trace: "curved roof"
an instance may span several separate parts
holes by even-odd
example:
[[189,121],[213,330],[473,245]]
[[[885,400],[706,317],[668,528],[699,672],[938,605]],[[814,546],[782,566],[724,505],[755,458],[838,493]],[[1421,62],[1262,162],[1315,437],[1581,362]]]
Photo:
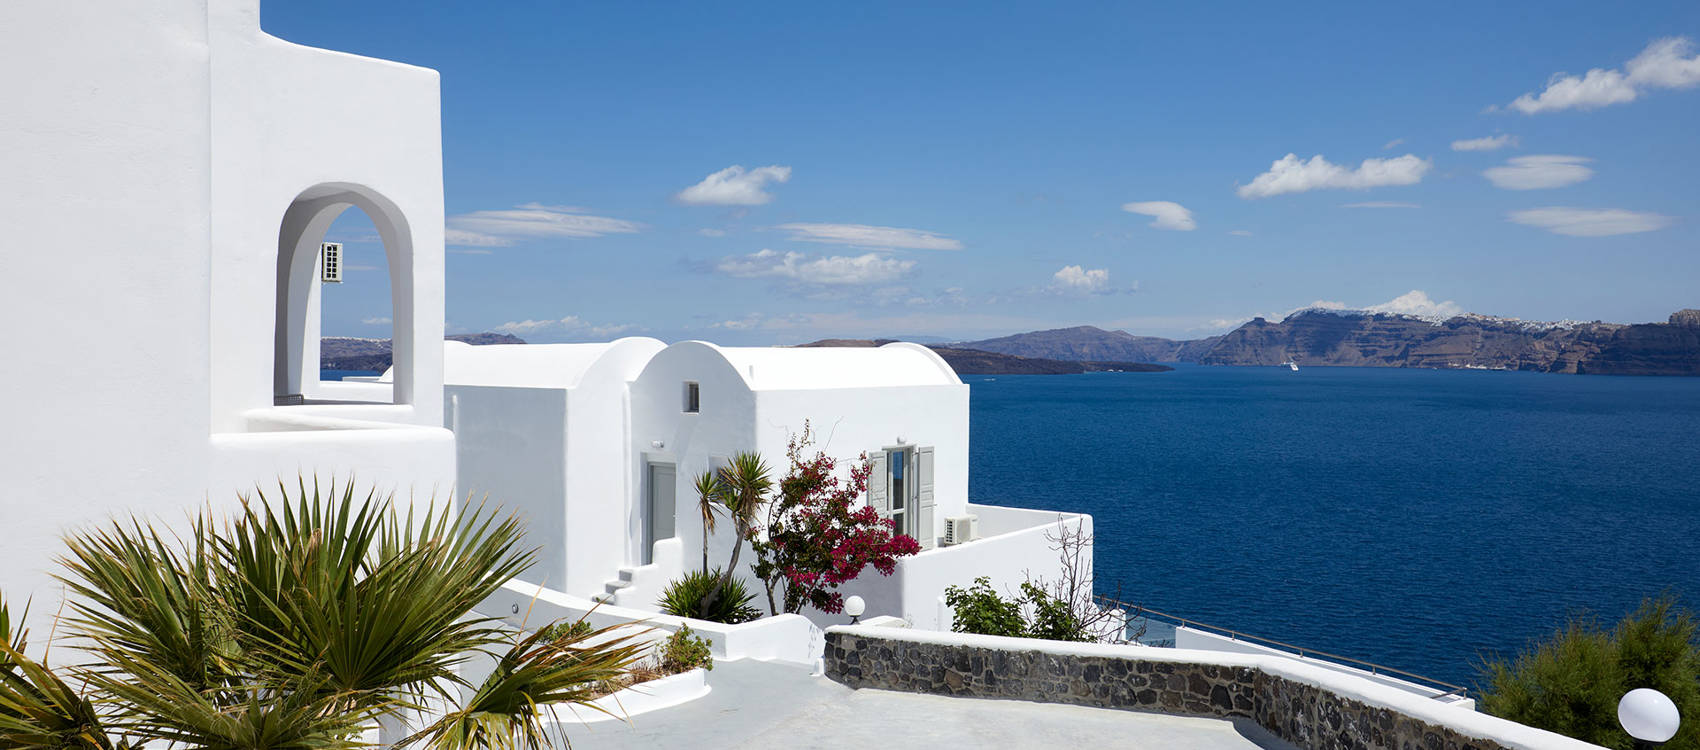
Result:
[[[658,340],[645,337],[628,337],[611,342],[575,344],[509,344],[476,346],[454,341],[444,342],[444,385],[467,385],[554,388],[571,388],[577,386],[586,374],[600,362],[624,356],[632,360],[627,378],[634,376],[653,354],[665,346]],[[391,378],[391,372],[385,372],[384,379]]]
[[933,351],[917,344],[899,342],[876,347],[714,347],[728,363],[736,369],[752,390],[821,389],[962,384],[954,371]]

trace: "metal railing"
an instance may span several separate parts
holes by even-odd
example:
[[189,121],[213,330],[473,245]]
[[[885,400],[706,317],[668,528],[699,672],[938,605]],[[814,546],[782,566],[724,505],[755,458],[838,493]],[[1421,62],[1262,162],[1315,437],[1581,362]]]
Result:
[[1367,671],[1374,675],[1389,675],[1418,683],[1422,686],[1446,691],[1430,697],[1440,701],[1455,696],[1462,698],[1467,697],[1467,688],[1414,673],[1358,659],[1300,646],[1205,623],[1105,597],[1096,597],[1101,605],[1125,611],[1130,619],[1141,617],[1148,619],[1154,618],[1172,625],[1190,627],[1226,637],[1296,654],[1300,658],[1316,658]]

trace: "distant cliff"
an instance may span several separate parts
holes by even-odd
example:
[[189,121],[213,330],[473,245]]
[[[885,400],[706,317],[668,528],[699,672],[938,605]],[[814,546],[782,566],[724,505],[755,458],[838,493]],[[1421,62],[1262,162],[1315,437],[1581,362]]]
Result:
[[1673,315],[1668,323],[1631,325],[1597,322],[1534,322],[1477,315],[1462,315],[1440,320],[1393,314],[1330,310],[1304,310],[1275,323],[1258,317],[1226,335],[1197,360],[1204,365],[1275,365],[1291,360],[1302,365],[1380,367],[1477,368],[1596,374],[1700,375],[1700,314],[1688,309]]
[[1599,322],[1536,322],[1471,314],[1439,319],[1351,310],[1311,309],[1297,312],[1276,323],[1259,317],[1224,335],[1190,340],[1171,340],[1085,326],[1029,332],[948,346],[1032,358],[1069,361],[1098,360],[1198,363],[1216,365],[1273,366],[1291,360],[1303,365],[1332,366],[1506,369],[1585,374],[1700,375],[1700,309],[1675,312],[1666,323],[1628,325]]
[[[1086,372],[1159,372],[1173,370],[1168,366],[1145,363],[1105,361],[1081,361],[1023,357],[1000,353],[936,345],[927,345],[948,363],[958,375],[1068,374],[1078,374]],[[872,347],[890,343],[894,340],[838,339],[826,339],[799,346],[804,347]]]
[[1090,326],[1037,331],[990,339],[950,344],[951,347],[999,353],[1031,358],[1043,358],[1069,361],[1170,362],[1195,362],[1219,340],[1220,336],[1191,340],[1179,340],[1133,335],[1121,330],[1110,331]]
[[[349,338],[345,337],[325,337],[320,340],[321,370],[353,370],[382,372],[390,367],[392,358],[390,339]],[[486,332],[473,334],[458,334],[446,336],[446,340],[459,341],[475,345],[504,344],[525,344],[524,340],[512,335]]]

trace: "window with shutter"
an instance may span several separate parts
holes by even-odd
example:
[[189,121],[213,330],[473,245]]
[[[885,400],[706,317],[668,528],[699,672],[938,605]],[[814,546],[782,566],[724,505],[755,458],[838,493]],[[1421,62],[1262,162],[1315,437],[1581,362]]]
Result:
[[889,513],[888,495],[889,473],[887,467],[886,453],[881,450],[871,454],[871,470],[868,482],[868,505],[883,517],[888,517]]
[[914,485],[916,489],[909,534],[915,538],[923,550],[934,548],[936,541],[934,526],[934,447],[920,447],[914,453]]

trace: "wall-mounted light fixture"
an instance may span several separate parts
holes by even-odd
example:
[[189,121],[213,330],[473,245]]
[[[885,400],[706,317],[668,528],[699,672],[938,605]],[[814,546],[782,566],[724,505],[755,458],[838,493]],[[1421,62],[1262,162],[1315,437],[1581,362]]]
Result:
[[665,441],[659,440],[655,440],[651,442],[652,448],[659,449],[665,448]]

